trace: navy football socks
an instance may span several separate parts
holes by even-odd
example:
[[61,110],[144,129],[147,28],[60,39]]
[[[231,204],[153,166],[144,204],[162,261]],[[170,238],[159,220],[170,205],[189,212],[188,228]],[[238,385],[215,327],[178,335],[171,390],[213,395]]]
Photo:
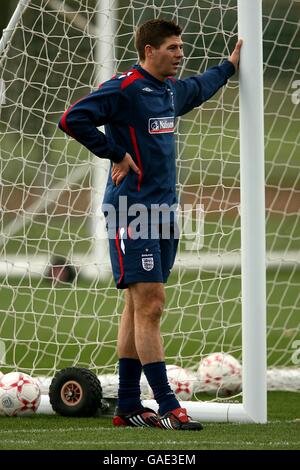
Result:
[[177,399],[168,382],[166,367],[165,362],[156,362],[143,365],[143,369],[149,384],[153,391],[154,397],[159,405],[159,413],[161,416],[168,412],[180,407],[180,405]]
[[119,361],[119,383],[118,396],[117,407],[119,412],[125,413],[129,413],[140,409],[143,407],[141,402],[140,395],[141,392],[140,387],[140,380],[142,371],[142,367],[141,363],[139,359],[127,358],[120,358]]

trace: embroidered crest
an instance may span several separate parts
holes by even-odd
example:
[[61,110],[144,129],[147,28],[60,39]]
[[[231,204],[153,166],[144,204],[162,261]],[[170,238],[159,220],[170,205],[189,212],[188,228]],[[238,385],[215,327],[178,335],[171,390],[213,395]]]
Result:
[[154,267],[154,261],[153,257],[143,257],[142,259],[142,263],[143,269],[147,271],[151,271]]

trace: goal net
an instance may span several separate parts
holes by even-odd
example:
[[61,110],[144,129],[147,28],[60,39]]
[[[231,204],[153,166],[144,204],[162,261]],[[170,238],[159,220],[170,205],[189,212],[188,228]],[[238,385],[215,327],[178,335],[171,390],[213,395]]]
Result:
[[[237,38],[237,0],[147,0],[143,1],[49,0],[22,0],[3,36],[0,48],[0,168],[1,213],[0,266],[0,368],[4,373],[17,369],[38,376],[52,377],[56,371],[69,366],[89,367],[101,377],[117,373],[116,341],[118,324],[123,305],[123,294],[115,289],[102,230],[100,206],[108,170],[107,165],[57,128],[57,123],[67,107],[96,88],[103,77],[108,78],[111,72],[123,72],[137,61],[133,37],[136,26],[150,18],[176,19],[183,28],[185,58],[179,73],[180,79],[199,73],[229,57]],[[234,76],[227,86],[206,103],[178,120],[176,131],[178,190],[181,207],[188,207],[194,219],[189,231],[183,233],[174,269],[166,288],[167,304],[162,320],[162,331],[167,364],[180,366],[196,373],[201,359],[214,352],[228,352],[242,363],[241,306],[240,178],[238,77]],[[297,365],[300,361],[299,312],[299,157],[300,94],[299,67],[299,1],[263,0],[266,205],[267,291],[268,388],[297,388]],[[205,383],[198,383],[194,391],[206,391]],[[280,375],[281,368],[293,368],[293,373]],[[220,399],[218,386],[209,400]]]

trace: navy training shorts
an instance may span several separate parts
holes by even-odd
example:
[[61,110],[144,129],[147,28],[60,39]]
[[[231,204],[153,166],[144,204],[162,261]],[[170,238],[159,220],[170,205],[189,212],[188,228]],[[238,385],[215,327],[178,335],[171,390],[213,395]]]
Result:
[[166,283],[174,263],[178,244],[178,237],[174,237],[174,226],[171,224],[167,230],[168,236],[162,229],[161,223],[157,229],[156,238],[147,237],[147,239],[140,238],[134,239],[130,236],[130,228],[126,227],[119,227],[115,229],[115,238],[110,237],[109,242],[110,256],[114,278],[117,288],[122,289],[127,288],[129,284],[144,282],[151,282]]

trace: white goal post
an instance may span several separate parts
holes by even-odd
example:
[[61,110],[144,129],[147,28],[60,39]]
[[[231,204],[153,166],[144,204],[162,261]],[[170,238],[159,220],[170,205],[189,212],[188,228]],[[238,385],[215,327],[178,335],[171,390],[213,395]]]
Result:
[[[181,240],[173,274],[166,288],[168,303],[161,323],[167,363],[179,365],[196,373],[201,358],[214,351],[230,353],[241,361],[243,366],[243,391],[221,400],[218,389],[213,397],[194,396],[193,401],[182,402],[190,415],[203,421],[220,421],[265,423],[267,419],[267,387],[272,390],[272,368],[278,370],[283,388],[299,389],[299,297],[297,287],[299,276],[299,195],[298,128],[300,122],[296,83],[300,45],[297,41],[299,2],[280,0],[148,0],[144,2],[119,0],[20,0],[0,42],[0,185],[1,207],[0,272],[0,370],[4,372],[19,369],[48,381],[56,371],[68,366],[89,367],[100,377],[116,373],[116,331],[124,299],[112,281],[101,203],[109,169],[108,162],[97,158],[57,129],[57,122],[66,108],[115,73],[127,70],[137,59],[132,39],[137,25],[150,18],[176,19],[182,27],[186,53],[178,78],[197,74],[227,58],[239,36],[243,39],[240,71],[225,88],[203,106],[178,120],[176,134],[178,162],[178,193],[182,204],[190,203],[193,215],[197,204],[203,205],[204,221],[200,230]],[[53,268],[56,260],[64,260],[66,270],[75,267],[75,281],[56,279]],[[40,412],[52,412],[45,393]],[[156,407],[154,400],[145,400],[147,406]]]
[[262,21],[262,2],[258,0],[250,3],[245,0],[238,0],[238,26],[239,36],[245,39],[241,56],[240,79],[240,175],[241,207],[242,304],[243,386],[243,410],[253,422],[266,422],[267,418],[266,357],[266,298],[265,223],[265,186],[264,163],[264,127]]

